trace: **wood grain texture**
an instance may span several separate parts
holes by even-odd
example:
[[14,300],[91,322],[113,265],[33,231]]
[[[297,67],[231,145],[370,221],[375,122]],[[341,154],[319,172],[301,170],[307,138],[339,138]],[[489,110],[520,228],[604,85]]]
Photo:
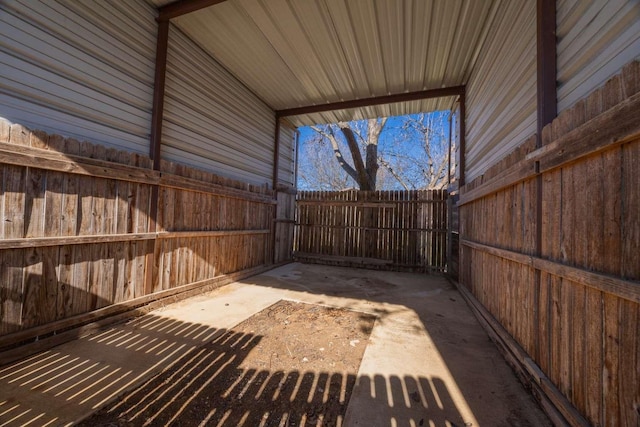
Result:
[[[273,213],[276,206],[272,191],[265,186],[248,185],[182,166],[165,163],[168,186],[161,187],[157,201],[152,197],[154,186],[159,184],[160,173],[150,170],[151,162],[146,157],[25,128],[0,121],[0,168],[1,186],[0,205],[3,216],[0,226],[0,275],[3,285],[0,294],[1,336],[28,329],[32,330],[153,294],[269,263],[272,247],[267,243],[273,236]],[[157,203],[159,223],[157,227],[150,217]]]
[[[302,192],[297,193],[296,208],[295,257],[298,252],[300,258],[318,261],[318,257],[327,256],[327,260],[335,264],[339,261],[362,264],[362,260],[371,260],[370,265],[378,269],[382,265],[392,268],[413,269],[420,271],[441,271],[445,268],[447,226],[446,195],[445,191],[433,191],[421,190],[405,192],[390,191]],[[372,262],[379,259],[385,262]]]
[[[540,161],[540,192],[530,183],[538,180],[519,178],[518,183],[505,180],[520,157],[515,153],[460,190],[464,204],[460,207],[461,289],[468,289],[528,353],[548,379],[542,389],[553,403],[565,398],[576,410],[559,410],[570,425],[579,425],[584,422],[574,416],[578,412],[592,425],[637,426],[640,421],[640,382],[638,378],[640,278],[640,131],[638,117],[640,63],[633,62],[621,74],[565,112],[542,131],[543,148],[525,154],[526,161]],[[536,221],[535,209],[540,206],[541,243],[539,256],[534,250],[531,227]],[[535,316],[526,315],[530,306]],[[532,345],[532,334],[538,345]]]

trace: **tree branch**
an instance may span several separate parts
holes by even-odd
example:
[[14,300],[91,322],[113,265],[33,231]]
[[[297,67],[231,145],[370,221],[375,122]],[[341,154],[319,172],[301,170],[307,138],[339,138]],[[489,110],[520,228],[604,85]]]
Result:
[[405,183],[403,179],[398,175],[387,160],[380,156],[379,158],[379,162],[381,166],[387,170],[399,183],[406,191],[410,190],[409,186]]
[[320,128],[316,126],[310,126],[313,130],[324,137],[330,141],[335,156],[339,164],[347,173],[354,181],[359,182],[358,177],[356,170],[347,163],[344,158],[342,154],[337,141],[333,132],[329,126],[329,132],[326,132]]

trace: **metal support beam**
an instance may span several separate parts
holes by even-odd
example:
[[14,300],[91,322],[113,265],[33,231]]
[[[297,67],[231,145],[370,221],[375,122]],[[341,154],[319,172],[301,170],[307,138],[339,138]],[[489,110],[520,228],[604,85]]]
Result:
[[171,19],[221,3],[227,0],[179,0],[161,7],[157,10],[159,11],[158,21],[167,21]]
[[169,21],[159,21],[157,37],[155,71],[152,111],[150,146],[150,156],[153,161],[153,168],[159,171],[160,163],[160,154],[162,131],[164,101],[167,59],[169,27]]
[[273,235],[271,241],[272,246],[271,263],[275,265],[276,255],[277,236],[276,235],[278,226],[277,221],[278,217],[278,207],[277,203],[278,197],[278,190],[277,192],[278,182],[279,156],[280,148],[280,138],[281,120],[276,115],[274,147],[273,168],[273,175],[272,188],[274,192],[274,196],[276,199],[276,204],[273,208],[273,220],[271,228]]
[[[156,55],[152,112],[150,139],[150,151],[149,155],[153,162],[153,170],[160,170],[160,159],[162,132],[163,116],[167,58],[169,25],[169,21],[158,21],[158,27],[156,49]],[[158,243],[154,239],[151,254],[147,254],[145,262],[146,266],[145,271],[144,286],[145,294],[153,292],[154,264],[154,254]],[[158,230],[157,223],[159,196],[159,190],[158,185],[153,185],[151,193],[150,215],[147,232],[155,232]]]
[[388,104],[426,99],[451,96],[457,96],[464,93],[465,86],[456,86],[452,87],[435,89],[382,96],[324,104],[314,105],[281,110],[276,111],[277,117],[284,117],[315,113],[322,112],[371,106],[376,105]]
[[279,158],[280,144],[280,131],[281,123],[279,118],[276,118],[275,129],[274,147],[273,168],[273,176],[272,187],[274,190],[277,188],[278,180]]
[[[556,57],[557,52],[556,43],[556,0],[537,0],[536,18],[537,22],[537,126],[536,148],[542,148],[542,131],[545,126],[553,121],[557,114]],[[536,178],[536,214],[535,255],[541,258],[543,238],[542,234],[543,210],[542,206],[543,200],[543,181],[542,176],[539,172],[539,162],[535,162]],[[540,307],[540,290],[542,282],[541,269],[534,269],[534,307]],[[539,360],[543,357],[543,353],[540,342],[539,335],[536,335],[532,355]],[[538,309],[534,313],[534,322],[536,330],[540,330],[540,315]],[[546,308],[547,315],[553,310],[549,302]]]
[[465,183],[466,154],[466,103],[465,92],[463,91],[460,95],[459,99],[460,105],[459,130],[460,133],[459,138],[460,147],[459,148],[460,153],[459,170],[459,182],[458,187],[461,188]]
[[541,145],[542,128],[552,122],[557,115],[556,61],[556,0],[537,0],[537,121],[538,149]]

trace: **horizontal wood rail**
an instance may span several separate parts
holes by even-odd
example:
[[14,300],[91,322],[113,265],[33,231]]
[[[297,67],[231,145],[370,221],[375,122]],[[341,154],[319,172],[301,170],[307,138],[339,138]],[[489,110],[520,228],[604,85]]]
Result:
[[531,267],[563,278],[580,284],[633,302],[640,303],[640,282],[622,279],[600,273],[594,272],[548,260],[531,255],[528,255],[513,251],[499,248],[463,239],[461,239],[460,244],[479,251],[505,259],[527,265]]
[[300,252],[294,252],[294,257],[301,259],[313,259],[322,261],[335,262],[343,262],[367,266],[372,265],[394,265],[393,260],[388,260],[375,258],[351,256],[325,255],[319,255],[310,253]]
[[357,230],[374,231],[380,230],[383,231],[398,231],[421,232],[427,232],[444,233],[448,231],[447,229],[435,228],[416,228],[394,227],[370,227],[366,226],[346,225],[339,225],[317,224],[301,223],[297,223],[296,225],[305,227],[320,228],[343,229]]
[[96,244],[148,240],[156,239],[158,233],[127,233],[125,234],[97,235],[75,236],[37,237],[39,238],[24,238],[4,239],[0,240],[0,250],[12,249],[29,248],[58,246],[69,245]]
[[278,218],[273,220],[274,223],[294,224],[296,224],[296,221],[292,219],[282,219]]
[[273,194],[260,194],[245,190],[232,188],[219,184],[206,182],[169,173],[97,159],[60,153],[55,151],[4,142],[0,142],[0,163],[87,176],[175,188],[239,199],[269,204],[276,204]]
[[75,174],[147,184],[158,184],[160,172],[149,169],[75,155],[67,154],[44,149],[4,142],[0,142],[0,163]]
[[504,171],[494,178],[489,180],[480,186],[463,194],[460,194],[458,205],[459,206],[469,203],[497,192],[503,189],[532,178],[536,176],[534,161],[525,159],[517,163]]
[[232,188],[219,184],[211,183],[162,172],[158,182],[161,187],[168,187],[187,190],[204,193],[217,195],[226,197],[258,202],[266,204],[277,204],[277,201],[272,194],[260,194],[244,190]]
[[[541,148],[528,154],[526,158],[474,189],[470,190],[462,188],[458,206],[464,205],[497,192],[503,189],[535,177],[539,173],[544,173],[576,161],[584,157],[604,151],[625,143],[640,136],[640,120],[638,120],[638,111],[640,111],[640,93],[636,93],[613,107],[601,113],[573,130],[549,143]],[[535,162],[539,162],[539,172],[535,170]]]
[[640,93],[636,93],[613,107],[605,111],[573,130],[528,155],[526,160],[535,160],[540,162],[540,172],[545,172],[562,166],[583,157],[588,156],[627,142],[640,134],[640,122],[639,118],[640,106]]
[[156,234],[159,239],[190,238],[213,237],[248,235],[267,234],[271,233],[269,229],[246,229],[244,230],[223,230],[201,231],[190,231],[168,232],[160,232]]
[[158,232],[146,233],[134,233],[103,235],[71,236],[5,239],[0,239],[0,250],[43,247],[89,244],[96,244],[137,241],[159,239],[196,238],[265,234],[270,234],[270,229],[260,229],[250,230],[225,230],[203,231]]
[[295,202],[299,205],[311,205],[318,206],[316,205],[329,206],[345,206],[385,208],[392,208],[400,204],[438,204],[442,203],[442,200],[392,200],[370,201],[330,200],[320,200],[306,199],[304,200],[298,200]]

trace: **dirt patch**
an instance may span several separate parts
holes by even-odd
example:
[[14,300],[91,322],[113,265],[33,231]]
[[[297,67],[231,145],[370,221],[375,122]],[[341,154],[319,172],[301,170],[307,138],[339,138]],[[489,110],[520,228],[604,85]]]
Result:
[[341,426],[355,381],[357,372],[374,323],[374,316],[346,310],[285,301],[280,301],[243,322],[232,330],[220,332],[212,342],[187,354],[171,368],[108,406],[80,424],[86,426],[203,425],[228,426]]

